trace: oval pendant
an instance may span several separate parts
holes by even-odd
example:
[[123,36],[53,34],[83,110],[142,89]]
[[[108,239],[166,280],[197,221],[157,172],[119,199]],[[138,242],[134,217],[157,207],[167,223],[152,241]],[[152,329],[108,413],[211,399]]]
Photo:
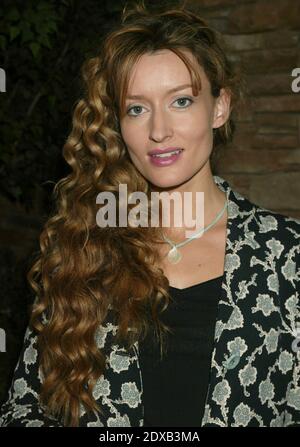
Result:
[[179,262],[181,260],[182,256],[181,254],[176,247],[174,247],[169,251],[168,255],[168,259],[170,263],[175,264]]

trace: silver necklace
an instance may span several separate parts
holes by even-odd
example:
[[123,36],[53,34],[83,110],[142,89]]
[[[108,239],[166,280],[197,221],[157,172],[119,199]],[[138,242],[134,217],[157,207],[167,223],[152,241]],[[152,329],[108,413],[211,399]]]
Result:
[[175,264],[176,264],[182,259],[182,255],[179,251],[178,248],[179,248],[196,238],[201,232],[204,232],[211,228],[222,216],[223,215],[228,203],[226,198],[226,200],[223,209],[220,211],[212,223],[211,223],[206,227],[205,227],[184,241],[176,244],[165,236],[164,234],[163,236],[164,240],[172,247],[169,251],[167,256],[170,263]]

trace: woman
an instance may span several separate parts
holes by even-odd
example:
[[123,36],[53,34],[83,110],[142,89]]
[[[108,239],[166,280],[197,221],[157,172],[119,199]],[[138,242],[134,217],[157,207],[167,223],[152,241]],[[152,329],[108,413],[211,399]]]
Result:
[[[299,251],[300,221],[261,208],[232,190],[224,179],[212,174],[212,162],[220,147],[231,140],[233,132],[232,115],[243,93],[241,80],[227,58],[216,34],[201,18],[185,10],[170,10],[163,13],[149,13],[142,3],[123,11],[122,23],[107,36],[98,55],[84,63],[85,97],[79,101],[74,112],[73,128],[62,152],[73,172],[55,186],[57,210],[47,223],[40,238],[41,254],[27,276],[37,296],[7,401],[2,405],[0,426],[288,426],[299,424],[300,372],[296,327],[299,320]],[[202,193],[204,197],[201,232],[194,224],[192,236],[186,236],[187,224],[163,226],[160,212],[159,226],[99,226],[96,222],[98,193],[109,192],[118,200],[118,189],[121,184],[127,186],[128,193],[143,192],[150,200],[150,193],[177,192],[184,199],[185,193]],[[193,194],[190,207],[194,217],[198,202]],[[172,218],[179,214],[174,207],[169,211]]]

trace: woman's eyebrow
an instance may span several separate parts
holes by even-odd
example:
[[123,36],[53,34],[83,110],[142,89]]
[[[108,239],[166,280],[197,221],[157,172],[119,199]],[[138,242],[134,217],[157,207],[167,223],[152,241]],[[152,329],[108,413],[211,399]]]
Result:
[[[193,87],[192,86],[191,84],[185,84],[178,86],[171,89],[166,92],[166,94],[172,93],[177,91],[182,90],[189,87]],[[131,96],[126,96],[126,99],[142,99],[146,97],[142,95],[129,95]]]

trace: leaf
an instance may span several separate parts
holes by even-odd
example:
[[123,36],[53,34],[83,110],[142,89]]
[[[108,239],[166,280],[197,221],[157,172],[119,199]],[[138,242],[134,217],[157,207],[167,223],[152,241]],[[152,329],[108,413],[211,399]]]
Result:
[[17,37],[20,33],[21,31],[20,27],[11,26],[9,30],[10,34],[10,41],[11,41]]
[[47,35],[40,35],[38,39],[38,40],[40,43],[42,45],[50,49],[52,48],[52,46],[49,39]]
[[29,46],[29,47],[31,50],[34,57],[37,58],[38,55],[40,50],[40,46],[39,44],[35,42],[31,42]]

